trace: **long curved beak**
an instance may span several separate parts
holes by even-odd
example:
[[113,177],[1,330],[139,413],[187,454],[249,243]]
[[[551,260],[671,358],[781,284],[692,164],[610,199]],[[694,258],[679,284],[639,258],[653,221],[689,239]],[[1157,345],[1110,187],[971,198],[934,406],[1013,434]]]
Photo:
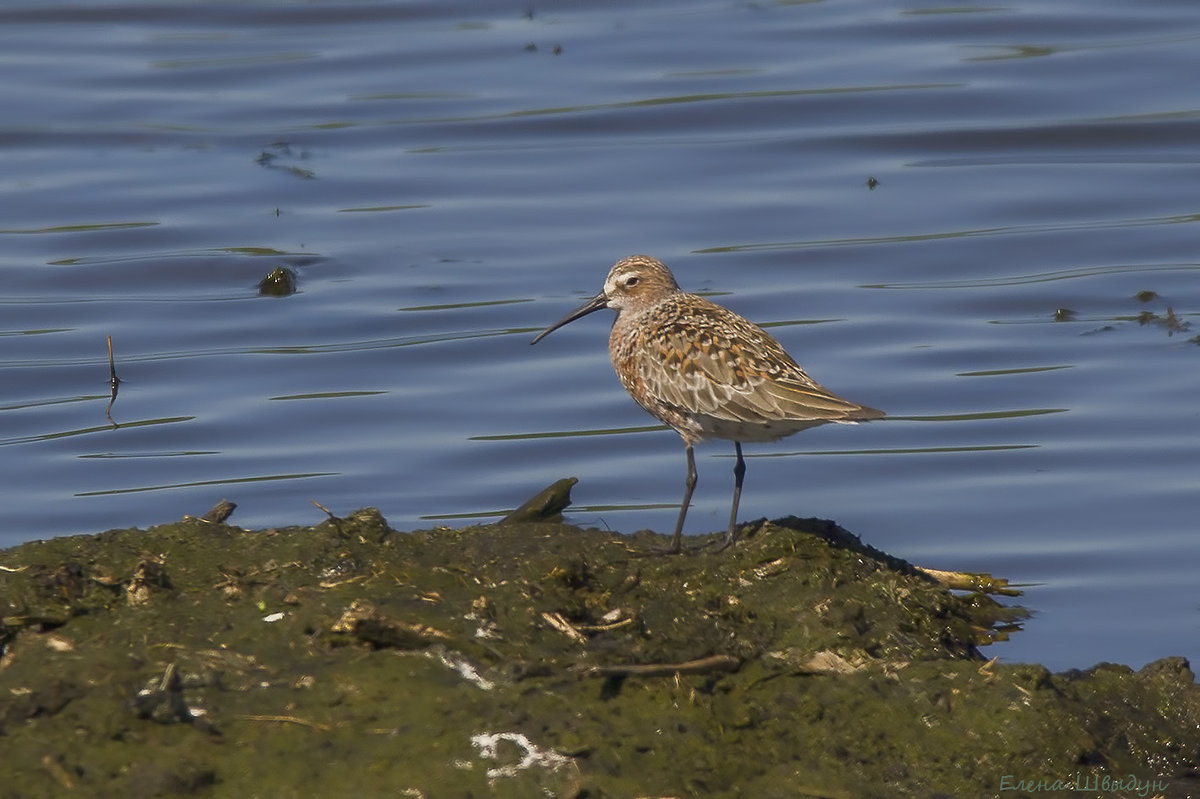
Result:
[[607,307],[607,297],[601,292],[567,315],[537,335],[530,343],[535,344],[550,333],[555,330],[577,319]]

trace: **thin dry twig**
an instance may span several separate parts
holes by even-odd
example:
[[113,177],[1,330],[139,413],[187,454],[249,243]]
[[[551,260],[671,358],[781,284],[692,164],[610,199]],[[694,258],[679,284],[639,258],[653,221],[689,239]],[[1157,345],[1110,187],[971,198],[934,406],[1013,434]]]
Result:
[[240,714],[235,717],[243,720],[298,724],[296,725],[304,726],[323,731],[328,731],[333,728],[329,725],[312,721],[289,715],[262,715]]
[[603,624],[583,625],[575,625],[575,629],[586,632],[602,632],[609,631],[630,625],[634,622],[633,618],[626,617],[617,621]]
[[680,674],[697,674],[718,671],[734,671],[741,665],[741,660],[730,655],[714,655],[681,663],[669,664],[636,664],[592,667],[587,673],[594,676],[670,676]]
[[72,791],[77,787],[77,783],[68,770],[62,763],[60,758],[50,754],[45,754],[42,759],[42,765],[49,773],[65,790]]
[[587,637],[572,625],[560,614],[556,612],[542,612],[542,618],[552,627],[578,643],[586,643]]
[[328,515],[331,520],[339,520],[339,518],[331,511],[320,503],[313,499],[310,499],[310,503]]

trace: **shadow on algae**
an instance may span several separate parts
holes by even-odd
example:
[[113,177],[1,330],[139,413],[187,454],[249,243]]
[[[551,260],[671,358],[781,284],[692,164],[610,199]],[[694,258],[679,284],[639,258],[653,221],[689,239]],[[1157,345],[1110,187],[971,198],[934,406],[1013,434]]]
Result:
[[249,531],[204,519],[30,543],[0,552],[0,794],[4,797],[466,797],[999,797],[1200,795],[1200,691],[1184,658],[1166,658],[1138,670],[1111,664],[1053,675],[1040,665],[996,663],[977,650],[1015,630],[1026,611],[997,602],[987,592],[1016,594],[984,576],[932,574],[873,549],[830,521],[792,518],[747,523],[735,550],[698,547],[680,556],[658,556],[667,538],[647,532],[630,536],[560,524],[572,480],[563,480],[496,525],[399,533],[371,508],[313,526]]

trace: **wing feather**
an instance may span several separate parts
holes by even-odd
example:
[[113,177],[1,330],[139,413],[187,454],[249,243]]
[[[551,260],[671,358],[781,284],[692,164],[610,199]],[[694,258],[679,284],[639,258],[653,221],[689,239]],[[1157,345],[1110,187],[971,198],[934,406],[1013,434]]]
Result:
[[695,296],[679,293],[681,301],[663,303],[656,310],[654,322],[641,346],[632,350],[637,378],[648,397],[687,414],[701,415],[728,422],[758,424],[783,421],[845,421],[880,417],[882,413],[841,398],[811,379],[781,345],[764,330],[727,309]]

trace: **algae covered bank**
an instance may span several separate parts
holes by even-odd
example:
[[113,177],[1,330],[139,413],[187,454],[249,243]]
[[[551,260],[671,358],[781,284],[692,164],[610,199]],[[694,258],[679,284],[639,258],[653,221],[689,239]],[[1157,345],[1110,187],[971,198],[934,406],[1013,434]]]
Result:
[[3,796],[398,797],[760,797],[1200,795],[1200,694],[1186,660],[1170,657],[1135,671],[1119,664],[1054,675],[1036,664],[999,664],[977,649],[1016,629],[1025,611],[989,597],[986,581],[953,591],[922,570],[872,549],[830,521],[794,518],[749,524],[736,548],[716,553],[701,548],[673,557],[649,556],[667,540],[650,532],[629,536],[560,524],[553,492],[502,524],[399,533],[371,508],[309,527],[249,531],[204,519],[24,544],[0,553],[0,773]]

